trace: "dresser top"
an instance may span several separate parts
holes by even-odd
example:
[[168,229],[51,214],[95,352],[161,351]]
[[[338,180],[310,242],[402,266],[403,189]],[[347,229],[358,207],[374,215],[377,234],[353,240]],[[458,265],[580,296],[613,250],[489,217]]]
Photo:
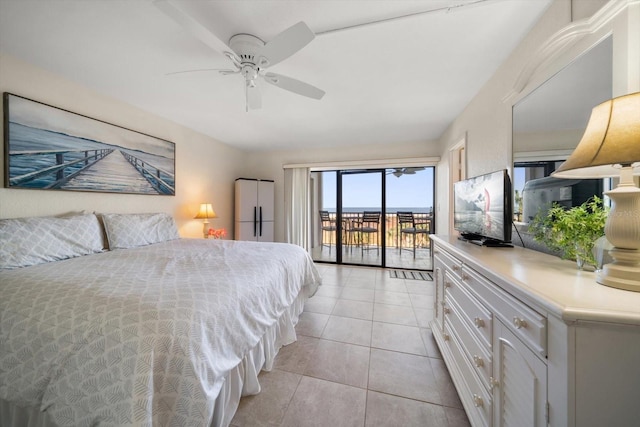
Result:
[[461,240],[453,236],[432,235],[431,239],[461,260],[461,261],[524,302],[535,305],[569,322],[578,320],[620,323],[640,325],[640,292],[625,291],[597,284],[595,272],[577,270],[575,261],[563,260],[557,257],[520,247],[507,248],[481,247]]

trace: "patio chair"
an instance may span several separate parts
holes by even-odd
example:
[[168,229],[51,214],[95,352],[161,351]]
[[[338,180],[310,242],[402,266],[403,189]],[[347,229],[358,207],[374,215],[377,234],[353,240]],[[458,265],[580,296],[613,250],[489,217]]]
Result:
[[[328,211],[321,210],[319,211],[320,215],[321,225],[321,247],[329,246],[329,252],[331,255],[331,247],[334,242],[334,238],[336,231],[336,224],[335,219],[332,219]],[[329,244],[324,244],[324,237],[325,233],[329,233]]]
[[[351,231],[359,236],[358,241],[362,250],[362,255],[364,255],[364,250],[374,249],[370,247],[371,237],[370,239],[371,234],[376,234],[376,247],[377,254],[379,254],[380,246],[380,227],[381,211],[364,211],[362,216],[357,223],[353,224]],[[367,237],[367,246],[365,249],[364,240],[365,234]]]
[[416,223],[413,212],[402,212],[398,211],[397,214],[398,225],[400,233],[400,242],[399,246],[400,250],[400,254],[402,254],[402,250],[411,250],[411,248],[403,248],[403,244],[404,236],[411,235],[413,245],[412,249],[413,253],[413,257],[415,260],[416,252],[416,243],[418,235],[428,235],[430,231],[429,222]]

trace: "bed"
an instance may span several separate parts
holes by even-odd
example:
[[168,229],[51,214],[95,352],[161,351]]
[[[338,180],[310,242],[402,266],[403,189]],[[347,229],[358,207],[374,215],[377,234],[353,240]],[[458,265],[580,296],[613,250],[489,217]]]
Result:
[[48,426],[139,425],[224,426],[230,423],[241,396],[260,392],[257,376],[261,369],[270,370],[279,348],[296,340],[294,327],[306,299],[314,293],[321,280],[307,252],[297,245],[179,238],[172,219],[165,214],[141,215],[103,215],[102,224],[95,215],[78,215],[67,218],[0,220],[0,316],[0,425]]

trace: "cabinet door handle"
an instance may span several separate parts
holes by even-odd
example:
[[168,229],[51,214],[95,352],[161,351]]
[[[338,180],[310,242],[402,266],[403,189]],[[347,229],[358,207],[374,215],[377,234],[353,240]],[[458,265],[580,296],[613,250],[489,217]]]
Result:
[[516,317],[513,318],[513,322],[516,329],[526,328],[527,326],[527,324],[526,320],[520,318],[516,316]]
[[484,320],[478,317],[475,317],[474,319],[474,323],[477,328],[481,328],[484,327],[485,323]]
[[490,389],[493,390],[494,388],[499,386],[499,381],[495,378],[491,376],[489,379]]
[[441,254],[440,253],[440,251],[438,250],[434,250],[434,254],[437,255]]
[[444,314],[448,314],[450,313],[450,309],[448,307],[444,306],[443,308],[443,312]]
[[476,394],[473,394],[473,400],[474,406],[479,407],[483,406],[483,398]]
[[460,269],[460,267],[456,265],[453,265],[452,268],[454,271],[459,271]]
[[465,281],[471,278],[469,277],[471,276],[466,275],[468,274],[463,273],[462,276],[461,275],[463,281]]
[[476,367],[481,367],[484,365],[484,361],[483,361],[482,357],[481,357],[477,355],[473,355],[473,360]]
[[444,333],[443,336],[444,341],[449,341],[450,339],[450,335],[446,333]]
[[451,283],[447,281],[445,281],[445,285],[444,283],[445,288],[449,288],[451,287]]

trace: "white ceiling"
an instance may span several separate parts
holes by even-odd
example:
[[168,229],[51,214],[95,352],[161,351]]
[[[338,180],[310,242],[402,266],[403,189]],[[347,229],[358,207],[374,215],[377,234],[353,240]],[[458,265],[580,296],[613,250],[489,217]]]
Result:
[[325,97],[319,101],[299,96],[260,81],[263,109],[245,112],[244,81],[240,75],[223,76],[215,72],[206,72],[166,75],[178,71],[207,68],[229,68],[229,60],[197,40],[159,10],[151,0],[0,0],[0,52],[6,53],[108,95],[208,135],[230,145],[249,150],[298,149],[372,143],[392,143],[436,140],[501,64],[547,8],[551,0],[454,0],[230,1],[175,1],[204,19],[224,42],[236,33],[249,33],[268,41],[293,24],[303,20],[318,36],[302,50],[268,70],[308,82],[326,91]]

